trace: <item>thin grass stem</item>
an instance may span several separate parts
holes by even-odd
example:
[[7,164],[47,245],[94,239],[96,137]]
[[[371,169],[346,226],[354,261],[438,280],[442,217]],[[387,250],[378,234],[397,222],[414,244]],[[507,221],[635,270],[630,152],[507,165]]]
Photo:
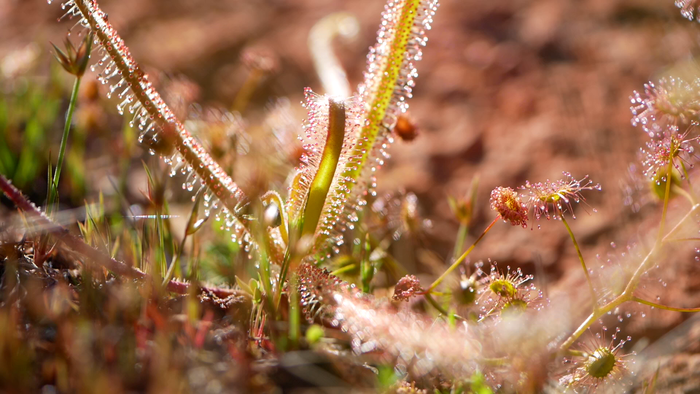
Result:
[[598,302],[597,297],[584,259],[578,243],[574,235],[574,234],[564,216],[565,215],[560,215],[560,219],[566,228],[569,235],[572,241],[578,256],[580,262],[584,272],[592,298],[593,308],[594,312],[598,306]]
[[456,259],[462,252],[468,231],[468,226],[464,223],[460,223],[457,235],[453,252],[452,259]]
[[437,278],[425,292],[426,296],[430,294],[432,290],[438,286],[442,281],[464,261],[476,246],[484,237],[492,227],[493,227],[500,217],[501,216],[497,216],[489,225],[469,248],[447,269],[441,276]]
[[357,266],[354,264],[349,264],[347,265],[342,267],[335,270],[331,272],[332,275],[337,276],[348,272],[357,269]]
[[659,226],[659,230],[657,236],[657,243],[661,242],[664,230],[670,196],[670,191],[672,180],[671,176],[673,168],[673,162],[669,161],[667,168],[666,182],[665,189],[661,221]]
[[691,313],[700,312],[700,308],[680,308],[672,307],[664,305],[641,299],[633,296],[631,300],[636,302],[656,308],[666,310],[680,312]]
[[49,215],[53,213],[54,205],[58,199],[58,187],[68,139],[69,137],[72,120],[76,105],[79,90],[82,77],[76,77],[73,86],[68,108],[66,114],[66,118],[63,132],[60,144],[57,162],[52,179],[50,183],[47,206],[46,210]]
[[693,206],[695,203],[694,197],[684,189],[683,188],[673,184],[672,188],[673,192],[677,193],[685,197]]
[[438,304],[434,298],[429,294],[425,294],[425,298],[428,302],[430,304],[437,310],[442,314],[446,316],[448,315],[448,313],[443,307]]

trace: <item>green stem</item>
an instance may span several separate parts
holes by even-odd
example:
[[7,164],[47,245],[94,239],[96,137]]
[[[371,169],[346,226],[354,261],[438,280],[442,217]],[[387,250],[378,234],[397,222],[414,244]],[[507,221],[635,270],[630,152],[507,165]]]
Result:
[[163,212],[160,208],[156,210],[156,228],[158,235],[159,244],[157,249],[159,253],[159,263],[156,277],[161,278],[166,275],[167,271],[167,258],[165,248],[165,227],[163,221]]
[[700,241],[700,237],[691,237],[689,238],[680,238],[670,239],[665,242],[677,242],[696,241]]
[[454,248],[453,253],[452,259],[456,259],[462,252],[465,240],[468,233],[468,226],[464,223],[460,223]]
[[370,293],[370,284],[374,276],[374,267],[370,259],[371,250],[371,246],[369,238],[369,234],[366,234],[365,241],[365,249],[362,257],[361,266],[361,275],[362,291],[365,293]]
[[636,288],[641,277],[646,270],[647,266],[652,259],[651,257],[655,254],[658,248],[658,245],[655,245],[644,258],[631,278],[622,294],[631,296]]
[[58,198],[58,186],[68,140],[73,116],[75,109],[80,85],[81,81],[81,77],[76,77],[74,83],[68,109],[66,115],[66,119],[60,145],[57,164],[55,168],[52,182],[49,191],[49,195],[47,207],[47,212],[51,213]]
[[667,168],[666,182],[662,214],[661,220],[657,237],[657,244],[661,241],[664,229],[668,209],[668,205],[670,197],[670,189],[672,181],[673,162],[669,161]]
[[694,212],[699,208],[700,208],[700,204],[695,204],[697,205],[693,205],[689,211],[676,225],[663,239],[662,242],[668,242],[671,235],[672,235],[680,229],[680,227],[687,219],[691,217]]
[[337,276],[338,276],[347,272],[357,269],[357,266],[354,264],[349,264],[345,266],[337,269],[331,272],[332,275]]
[[693,205],[689,211],[674,227],[671,231],[662,238],[663,224],[666,214],[670,192],[670,179],[667,179],[666,191],[662,216],[662,221],[657,241],[641,262],[633,275],[630,279],[624,291],[617,297],[607,304],[598,308],[592,313],[588,317],[578,328],[560,347],[560,351],[565,351],[598,319],[627,301],[637,301],[632,294],[636,289],[640,279],[650,263],[653,257],[664,243],[668,242],[670,236],[679,230],[681,226],[688,218],[692,217],[693,213],[700,207],[700,204]]
[[176,256],[172,261],[165,274],[162,285],[165,286],[171,279],[173,275],[175,268],[179,266],[182,254],[187,237],[187,234],[185,234],[179,245]]
[[608,304],[598,308],[595,312],[591,313],[587,318],[577,329],[560,347],[560,351],[566,351],[596,320],[614,309],[623,303],[629,301],[630,297],[623,293]]
[[426,300],[432,306],[440,313],[445,316],[448,317],[451,315],[456,318],[461,320],[465,320],[462,317],[456,314],[451,314],[440,305],[437,302],[430,294],[426,293],[424,296]]
[[679,194],[684,196],[685,198],[689,200],[689,201],[693,206],[695,204],[694,197],[684,189],[683,188],[676,185],[673,185],[673,191]]
[[438,278],[437,278],[425,292],[427,297],[435,287],[437,287],[444,279],[448,275],[458,267],[468,256],[476,246],[483,238],[489,230],[493,227],[500,217],[501,216],[497,216],[482,233],[477,239],[456,261]]
[[560,219],[565,226],[573,243],[585,275],[592,298],[593,308],[594,312],[598,306],[598,302],[592,282],[584,259],[578,243],[569,225],[564,216],[565,215],[560,215]]
[[573,344],[578,337],[598,319],[619,306],[620,305],[632,299],[632,294],[636,288],[640,277],[643,273],[646,266],[656,252],[657,246],[655,245],[644,258],[628,283],[624,291],[619,296],[608,303],[598,308],[592,313],[589,316],[569,338],[560,346],[560,350],[565,350]]
[[197,219],[196,218],[199,201],[201,194],[198,194],[194,205],[191,212],[187,227],[185,228],[184,233],[175,257],[171,263],[166,273],[163,283],[164,287],[171,279],[175,269],[179,269],[179,266],[182,259],[182,254],[189,234],[195,234],[190,232],[190,224],[193,223],[193,218]]
[[[666,219],[670,194],[671,176],[667,175],[661,222],[659,227],[659,231],[657,235],[657,239],[653,247],[640,264],[630,280],[623,293],[631,296],[636,288],[641,277],[646,270],[648,265],[656,251],[661,248],[662,244],[665,243],[670,235],[676,232],[685,221],[698,206],[699,205],[694,205],[688,213],[676,225],[665,237],[663,234],[664,226]],[[672,169],[672,163],[669,163],[667,173],[670,174]]]
[[685,165],[682,160],[680,160],[680,164],[682,169],[682,172],[690,187],[691,185],[690,180],[687,169]]
[[683,190],[685,189],[680,188],[678,189],[682,189],[683,193],[687,195],[691,202],[691,204],[695,205],[695,200],[696,198],[689,175],[686,167],[682,160],[680,162],[683,172],[684,175],[689,187],[688,186],[688,191]]
[[677,308],[664,305],[655,303],[635,297],[633,296],[631,300],[636,302],[656,308],[666,310],[680,312],[690,312],[688,313],[700,312],[700,308]]
[[281,269],[276,288],[273,297],[274,297],[273,302],[274,309],[278,311],[281,300],[283,291],[283,285],[286,281],[287,272],[289,265],[287,259],[281,268]]
[[300,332],[300,312],[299,303],[298,280],[297,276],[295,273],[290,279],[289,293],[290,291],[289,300],[289,328],[288,333],[289,345],[288,349],[294,349],[298,348]]

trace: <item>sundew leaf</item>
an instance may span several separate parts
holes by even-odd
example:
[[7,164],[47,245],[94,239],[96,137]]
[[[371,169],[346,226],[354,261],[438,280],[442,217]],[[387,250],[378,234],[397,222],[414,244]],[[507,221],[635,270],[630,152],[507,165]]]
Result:
[[182,187],[189,191],[205,188],[204,198],[205,214],[215,213],[224,223],[224,227],[231,231],[232,239],[240,244],[249,253],[257,249],[247,228],[241,211],[247,200],[244,193],[177,118],[161,97],[133,57],[124,42],[108,20],[106,13],[102,11],[95,0],[69,0],[62,3],[62,8],[66,10],[65,16],[78,17],[78,25],[90,30],[95,35],[95,48],[93,52],[100,59],[92,67],[93,71],[99,69],[98,80],[109,87],[107,97],[114,95],[121,101],[117,106],[119,113],[123,114],[128,111],[133,117],[129,125],[138,127],[141,131],[138,141],[149,145],[151,154],[159,154],[164,161],[173,168],[172,175],[179,171],[188,177]]
[[359,104],[358,113],[360,128],[341,168],[336,171],[337,186],[333,195],[329,195],[325,205],[335,208],[326,212],[327,216],[322,217],[314,240],[316,258],[330,257],[330,251],[343,243],[341,232],[353,228],[357,219],[357,211],[366,205],[366,195],[371,192],[375,184],[374,173],[381,167],[388,156],[386,150],[393,139],[390,135],[398,116],[408,109],[407,99],[411,98],[417,72],[415,63],[423,57],[421,48],[427,44],[426,31],[430,29],[433,17],[438,5],[436,0],[400,0],[388,2],[384,10],[376,44],[370,48],[364,82],[359,86],[357,100]]
[[303,235],[314,239],[325,238],[336,225],[344,209],[343,197],[349,190],[346,183],[352,180],[342,176],[341,171],[352,158],[352,151],[358,139],[361,123],[362,104],[354,97],[346,99],[333,98],[317,95],[307,88],[305,94],[308,117],[304,125],[304,154],[289,191],[286,208],[289,219],[292,243]]
[[318,170],[310,187],[307,201],[304,212],[304,222],[302,231],[302,235],[311,234],[315,233],[321,213],[334,177],[342,149],[345,130],[346,115],[345,104],[343,101],[328,98],[328,121],[326,143],[321,158]]

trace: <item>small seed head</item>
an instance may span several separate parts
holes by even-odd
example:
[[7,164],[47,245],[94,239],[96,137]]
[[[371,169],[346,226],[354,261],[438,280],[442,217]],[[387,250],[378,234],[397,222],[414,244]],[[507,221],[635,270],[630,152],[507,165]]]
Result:
[[76,49],[68,38],[65,39],[65,52],[58,48],[56,45],[52,44],[55,51],[55,57],[57,60],[66,71],[78,77],[82,77],[86,71],[90,56],[93,39],[93,35],[92,32],[86,35],[78,48]]
[[412,141],[419,135],[419,130],[418,126],[414,120],[407,114],[402,114],[398,116],[397,121],[394,127],[394,131],[398,137],[402,140],[407,142]]
[[523,227],[527,227],[527,223],[528,217],[527,208],[520,200],[518,193],[511,188],[503,187],[496,187],[491,193],[490,204],[491,202],[491,209],[497,212],[504,221],[510,222],[514,226],[519,225]]
[[480,177],[476,176],[472,179],[469,189],[465,195],[457,198],[448,195],[448,202],[451,210],[460,224],[468,226],[474,215],[474,207],[476,203],[476,193]]
[[678,126],[669,126],[659,138],[654,138],[646,143],[646,148],[641,148],[640,150],[643,157],[642,162],[644,169],[644,174],[652,179],[657,178],[660,172],[667,172],[668,163],[672,163],[673,167],[682,172],[684,166],[692,167],[691,159],[695,158],[695,150],[693,143],[699,137],[688,138],[691,128],[689,128],[684,132],[679,132]]
[[396,301],[406,301],[413,296],[423,291],[419,280],[413,275],[407,275],[400,279],[396,285],[394,289],[394,294],[392,298]]
[[675,125],[696,120],[700,110],[700,101],[697,97],[697,86],[677,77],[660,78],[658,83],[649,82],[645,84],[643,94],[635,91],[630,98],[631,103],[632,121],[633,126],[641,125],[642,129],[651,137],[660,136],[667,125]]

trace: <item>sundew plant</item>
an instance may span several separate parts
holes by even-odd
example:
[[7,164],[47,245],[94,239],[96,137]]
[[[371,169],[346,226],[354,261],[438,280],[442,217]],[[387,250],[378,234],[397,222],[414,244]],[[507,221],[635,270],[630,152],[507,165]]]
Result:
[[[177,79],[165,84],[139,64],[129,47],[97,0],[69,0],[56,4],[60,8],[69,33],[63,44],[51,46],[55,61],[74,84],[63,120],[49,98],[32,102],[37,120],[24,126],[25,142],[42,125],[64,121],[58,154],[41,152],[48,164],[46,198],[37,205],[19,190],[31,180],[31,150],[15,155],[7,132],[0,134],[0,189],[16,210],[0,221],[0,389],[9,392],[298,392],[337,391],[419,393],[655,392],[661,375],[647,364],[648,352],[627,333],[629,316],[658,309],[686,313],[700,312],[699,305],[668,305],[659,297],[682,248],[696,248],[698,224],[695,165],[700,107],[700,73],[669,74],[631,93],[631,124],[644,132],[633,191],[647,194],[656,211],[644,211],[655,225],[644,229],[619,257],[591,259],[590,243],[577,238],[577,217],[600,214],[587,197],[609,193],[593,178],[559,169],[560,177],[503,184],[490,191],[488,202],[476,199],[479,183],[475,173],[465,197],[448,199],[458,225],[452,255],[433,265],[434,277],[412,269],[392,253],[393,248],[422,244],[431,222],[421,216],[418,195],[402,189],[386,196],[376,190],[393,142],[414,140],[419,129],[408,110],[434,19],[441,17],[437,0],[389,0],[383,9],[375,44],[370,47],[361,83],[353,90],[332,43],[358,34],[358,21],[346,12],[326,16],[311,29],[309,42],[324,93],[304,89],[305,121],[296,120],[288,100],[271,101],[260,121],[246,121],[243,115],[257,84],[279,67],[272,54],[251,51],[243,59],[252,69],[230,109],[202,107],[191,99],[193,87]],[[75,116],[82,84],[96,76],[91,101],[101,92],[124,118],[123,128],[109,131],[124,152],[115,164],[120,174],[110,179],[115,193],[85,202],[77,220],[58,203],[82,185],[75,161],[86,150],[84,136],[76,138]],[[579,282],[566,297],[551,296],[537,273],[492,261],[478,251],[484,240],[504,234],[491,231],[499,225],[526,233],[526,237],[498,241],[504,244],[543,237],[542,227],[558,229],[569,238],[565,247],[577,258]],[[139,204],[128,193],[130,158],[139,145],[147,152],[138,171],[145,180]],[[698,9],[694,1],[675,1],[685,17],[693,20]],[[473,225],[480,210],[489,213],[483,230]],[[11,125],[6,115],[0,122],[8,131]]]

